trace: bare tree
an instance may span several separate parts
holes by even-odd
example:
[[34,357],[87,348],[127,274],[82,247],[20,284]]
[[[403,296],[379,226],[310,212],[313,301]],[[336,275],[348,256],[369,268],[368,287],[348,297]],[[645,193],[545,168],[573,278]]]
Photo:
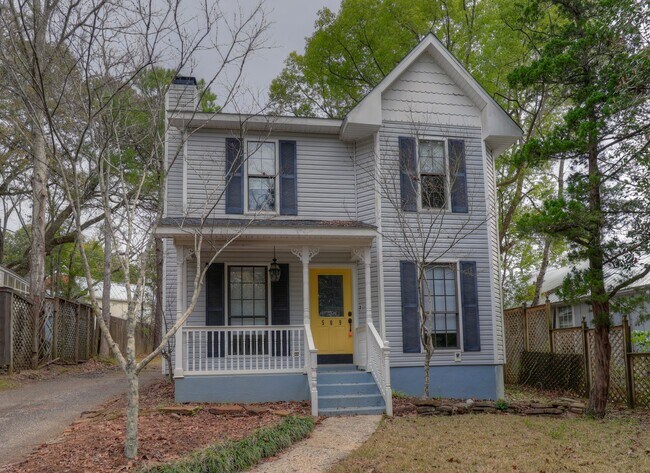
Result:
[[[124,354],[112,338],[97,297],[89,259],[84,245],[78,245],[92,306],[104,340],[124,372],[128,383],[125,455],[130,458],[137,456],[138,375],[145,366],[160,353],[192,312],[199,296],[206,270],[201,258],[207,214],[201,215],[201,224],[193,230],[196,273],[190,305],[160,339],[153,351],[138,363],[135,350],[135,331],[139,303],[143,298],[147,267],[146,262],[153,246],[156,224],[162,213],[166,173],[177,157],[166,159],[164,142],[168,129],[163,104],[169,77],[159,73],[160,66],[173,64],[172,73],[190,70],[197,50],[212,49],[217,70],[207,84],[221,87],[220,105],[225,106],[236,96],[245,63],[251,54],[261,47],[267,23],[261,3],[248,11],[240,10],[233,15],[225,15],[216,2],[205,2],[192,16],[181,1],[157,3],[137,0],[81,2],[52,0],[48,2],[12,2],[2,13],[4,25],[21,34],[4,36],[3,66],[18,63],[17,70],[30,80],[16,80],[34,131],[31,147],[34,162],[35,188],[42,203],[48,172],[55,171],[73,223],[71,232],[77,241],[83,241],[84,233],[95,223],[102,223],[106,256],[105,269],[108,273],[116,262],[125,276],[128,303],[127,320],[127,345]],[[35,303],[43,296],[44,240],[43,205],[35,210],[33,244],[37,249],[31,266]],[[247,228],[245,223],[214,252],[212,260]],[[91,180],[97,183],[92,192],[93,204],[89,205],[85,183]],[[105,275],[104,293],[110,292],[110,273]],[[184,131],[184,140],[192,134]]]
[[[467,258],[474,255],[462,245],[472,234],[491,226],[496,233],[496,210],[487,197],[472,190],[477,186],[476,176],[466,175],[465,139],[478,139],[474,137],[434,138],[442,135],[436,126],[426,125],[427,120],[414,119],[401,131],[407,138],[389,137],[381,144],[382,154],[360,166],[379,191],[382,204],[380,233],[396,256],[413,265],[417,292],[417,315],[419,323],[419,341],[424,351],[423,377],[424,381],[423,397],[430,397],[430,367],[433,354],[441,339],[437,343],[434,316],[437,310],[434,300],[435,290],[431,283],[434,266],[452,275],[454,280],[462,269],[447,261],[460,256]],[[455,334],[444,343],[461,348],[459,321],[457,316]],[[455,296],[456,304],[460,303],[457,287]],[[495,174],[486,172],[486,179]],[[482,207],[487,200],[488,207]]]

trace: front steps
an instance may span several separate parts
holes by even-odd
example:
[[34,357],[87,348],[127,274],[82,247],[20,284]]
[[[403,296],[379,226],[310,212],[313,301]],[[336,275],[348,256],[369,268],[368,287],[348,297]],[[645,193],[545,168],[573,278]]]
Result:
[[317,379],[319,415],[325,416],[346,415],[381,414],[385,413],[385,403],[371,373],[358,370],[355,365],[319,365]]

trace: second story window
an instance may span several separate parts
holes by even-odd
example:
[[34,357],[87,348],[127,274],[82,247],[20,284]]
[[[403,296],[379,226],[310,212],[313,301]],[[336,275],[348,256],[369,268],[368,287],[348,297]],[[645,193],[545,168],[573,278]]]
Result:
[[447,206],[447,170],[445,152],[445,142],[434,140],[419,140],[418,154],[421,200],[421,207],[424,209],[445,209]]
[[276,146],[274,142],[262,142],[248,141],[247,146],[248,155],[247,162],[248,211],[276,211]]

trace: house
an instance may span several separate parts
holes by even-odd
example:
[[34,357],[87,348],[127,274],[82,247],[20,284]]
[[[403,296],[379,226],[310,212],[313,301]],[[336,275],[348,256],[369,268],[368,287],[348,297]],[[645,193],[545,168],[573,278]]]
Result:
[[[583,262],[573,266],[567,266],[551,269],[546,272],[540,293],[551,303],[554,328],[562,328],[577,327],[581,325],[584,318],[589,327],[593,326],[592,306],[586,302],[586,297],[581,300],[573,302],[565,300],[558,295],[558,291],[562,286],[566,277],[576,270],[583,270],[588,268],[587,262]],[[631,330],[650,331],[650,296],[647,301],[641,301],[633,306],[628,314],[628,321]],[[650,274],[632,283],[625,289],[620,291],[616,298],[620,302],[635,297],[650,295]],[[606,271],[605,280],[606,287],[610,289],[616,284],[617,276],[614,271]],[[622,321],[622,314],[615,303],[613,307],[612,320],[614,325],[620,325]]]
[[[343,120],[196,112],[196,81],[189,77],[176,78],[168,94],[167,178],[165,214],[156,232],[165,242],[164,261],[166,314],[172,321],[191,304],[198,257],[202,268],[219,251],[208,271],[193,312],[176,337],[173,355],[176,401],[246,402],[310,399],[313,414],[392,412],[392,389],[419,396],[423,394],[423,354],[420,346],[417,280],[414,265],[399,252],[400,217],[394,202],[401,201],[403,218],[410,222],[440,219],[441,226],[434,244],[435,261],[426,273],[438,299],[429,301],[438,347],[431,362],[431,395],[495,399],[503,396],[504,347],[497,230],[494,159],[520,137],[522,131],[433,35],[426,36]],[[472,229],[451,248],[449,244],[461,227]],[[450,153],[457,165],[450,179]],[[440,192],[422,192],[419,183]]]
[[[120,319],[126,319],[128,314],[129,297],[126,283],[116,282],[111,282],[110,291],[110,316]],[[139,301],[136,311],[136,318],[138,322],[143,322],[147,323],[151,322],[153,293],[149,286],[143,286],[143,299]],[[103,299],[103,281],[97,281],[94,285],[94,296],[101,310]],[[85,278],[77,278],[76,283],[81,289],[86,296],[81,297],[89,300],[91,298],[87,293],[87,283]],[[131,284],[131,290],[136,292],[136,284]],[[132,299],[136,298],[134,293]]]

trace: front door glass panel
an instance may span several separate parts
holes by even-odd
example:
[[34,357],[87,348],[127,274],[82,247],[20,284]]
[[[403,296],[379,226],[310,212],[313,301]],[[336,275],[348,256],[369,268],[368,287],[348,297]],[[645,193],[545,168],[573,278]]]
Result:
[[318,308],[320,317],[344,317],[343,281],[343,275],[318,275],[318,276]]

